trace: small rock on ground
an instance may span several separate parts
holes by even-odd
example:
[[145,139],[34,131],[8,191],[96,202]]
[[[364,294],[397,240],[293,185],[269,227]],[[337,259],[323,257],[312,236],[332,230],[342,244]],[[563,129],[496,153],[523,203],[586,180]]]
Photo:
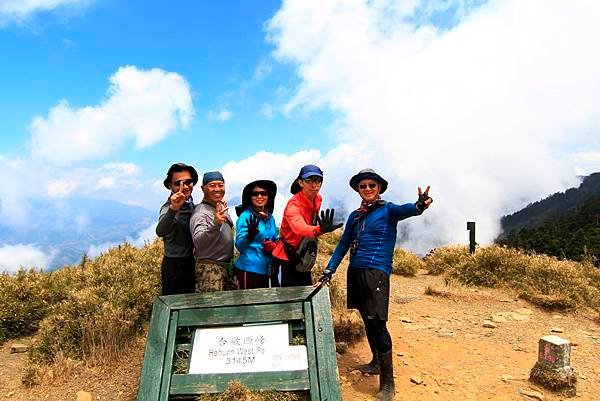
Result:
[[529,400],[534,399],[534,400],[543,401],[544,399],[544,395],[540,392],[533,390],[527,389],[529,390],[519,390],[519,393],[524,396]]
[[85,391],[79,391],[76,393],[77,397],[76,401],[93,401],[93,398],[91,394]]
[[16,343],[11,345],[9,353],[10,351],[11,355],[13,353],[23,353],[28,351],[28,346],[24,344]]

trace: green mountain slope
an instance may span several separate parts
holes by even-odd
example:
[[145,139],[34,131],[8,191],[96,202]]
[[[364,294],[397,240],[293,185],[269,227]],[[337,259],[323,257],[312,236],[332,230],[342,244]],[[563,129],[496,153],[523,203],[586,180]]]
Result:
[[513,214],[503,217],[501,221],[503,233],[496,241],[502,244],[574,260],[581,260],[587,256],[600,258],[600,173],[595,173],[585,178],[579,188],[572,188],[563,193],[557,193],[543,200],[536,202]]

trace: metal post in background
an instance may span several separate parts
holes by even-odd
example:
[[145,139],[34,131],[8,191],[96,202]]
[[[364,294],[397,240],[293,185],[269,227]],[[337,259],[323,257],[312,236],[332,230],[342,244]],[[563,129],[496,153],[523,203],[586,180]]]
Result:
[[469,246],[470,252],[472,255],[475,251],[476,244],[475,237],[475,222],[467,222],[467,230],[469,230]]

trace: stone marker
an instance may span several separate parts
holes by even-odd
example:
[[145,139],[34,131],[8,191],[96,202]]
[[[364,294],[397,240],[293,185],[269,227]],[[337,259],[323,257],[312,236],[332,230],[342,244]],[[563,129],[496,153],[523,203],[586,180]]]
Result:
[[10,353],[23,353],[28,351],[28,346],[24,344],[16,343],[15,343],[11,345],[10,349]]
[[569,341],[560,337],[554,335],[551,335],[540,338],[538,360],[535,365],[531,370],[529,379],[538,384],[556,391],[562,390],[568,395],[575,395],[575,391],[576,378],[570,365],[570,361],[571,345]]

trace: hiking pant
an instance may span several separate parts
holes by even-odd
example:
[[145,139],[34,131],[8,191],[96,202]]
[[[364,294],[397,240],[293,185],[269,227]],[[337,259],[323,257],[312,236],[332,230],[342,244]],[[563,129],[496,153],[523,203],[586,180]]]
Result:
[[193,256],[185,257],[170,257],[164,256],[161,265],[161,295],[167,295],[189,293],[194,293],[195,289],[195,277],[194,258]]

